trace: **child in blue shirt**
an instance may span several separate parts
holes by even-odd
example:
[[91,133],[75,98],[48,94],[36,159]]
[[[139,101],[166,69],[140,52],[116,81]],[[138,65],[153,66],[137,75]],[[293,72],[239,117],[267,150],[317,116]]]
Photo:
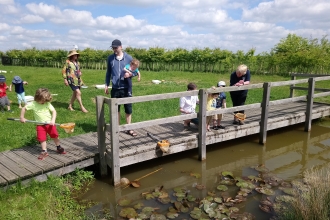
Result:
[[[131,97],[132,95],[132,77],[138,76],[138,81],[142,80],[141,79],[141,75],[138,68],[140,63],[139,60],[135,59],[133,59],[130,63],[125,66],[124,71],[123,71],[121,76],[121,80],[126,80],[126,81],[128,85],[128,96]],[[132,75],[131,77],[125,78],[124,77],[124,76],[126,72],[131,73]]]
[[19,76],[15,76],[13,80],[12,79],[12,83],[9,88],[9,91],[12,91],[12,85],[16,86],[15,87],[15,91],[17,95],[18,102],[19,108],[22,108],[22,104],[21,103],[23,102],[25,106],[27,103],[27,102],[25,98],[25,94],[24,85],[26,85],[29,83],[27,82],[22,80]]

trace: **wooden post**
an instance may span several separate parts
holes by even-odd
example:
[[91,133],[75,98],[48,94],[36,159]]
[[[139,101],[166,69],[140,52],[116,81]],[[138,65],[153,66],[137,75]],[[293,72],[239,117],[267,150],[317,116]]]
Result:
[[111,149],[111,160],[112,177],[114,185],[115,186],[120,185],[120,170],[119,149],[119,135],[118,114],[118,106],[117,102],[115,98],[111,98],[110,101],[110,114],[111,122],[110,127]]
[[[292,98],[294,95],[294,91],[293,86],[294,88],[295,84],[291,84],[293,85],[290,85],[290,96],[288,97]],[[292,75],[291,78],[291,80],[296,80],[296,76],[294,75]]]
[[199,129],[198,142],[198,159],[201,161],[206,159],[206,110],[207,96],[207,92],[205,89],[201,89],[200,91],[199,89],[199,99],[200,97],[199,104],[199,108],[198,119],[199,123],[198,127]]
[[307,102],[306,113],[305,126],[304,130],[306,131],[310,131],[311,129],[312,114],[313,104],[313,100],[315,85],[315,78],[311,77],[313,78],[309,78],[308,83],[309,84],[308,89]]
[[107,175],[107,166],[105,154],[106,153],[105,134],[105,128],[104,109],[104,97],[102,96],[96,96],[96,120],[97,124],[98,144],[99,155],[100,161],[99,160],[100,169],[100,175],[103,176]]
[[263,94],[262,109],[260,125],[259,139],[259,143],[261,144],[265,144],[266,143],[267,129],[268,118],[269,102],[271,86],[271,83],[267,82],[265,82],[263,86]]

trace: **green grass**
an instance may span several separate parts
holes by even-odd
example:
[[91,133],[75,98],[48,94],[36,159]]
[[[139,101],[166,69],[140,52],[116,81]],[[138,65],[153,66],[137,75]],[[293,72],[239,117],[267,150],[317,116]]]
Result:
[[[72,112],[67,110],[68,105],[72,92],[70,88],[65,86],[61,74],[61,69],[52,68],[26,67],[2,66],[1,69],[7,70],[6,76],[8,85],[15,75],[19,75],[23,80],[28,81],[29,85],[25,86],[26,95],[34,95],[37,88],[44,87],[49,89],[52,94],[59,94],[53,97],[52,103],[56,109],[58,114],[56,123],[76,122],[76,126],[73,134],[66,134],[64,130],[59,128],[60,138],[96,131],[96,114],[95,97],[98,95],[105,95],[103,90],[96,89],[95,85],[104,83],[105,74],[105,70],[83,70],[83,79],[88,88],[82,90],[82,98],[84,105],[89,111],[86,115],[80,111],[77,102],[74,106],[76,111]],[[196,83],[199,89],[214,86],[218,81],[222,80],[229,84],[230,73],[226,74],[174,72],[151,72],[143,71],[140,83],[135,79],[133,79],[133,95],[138,96],[167,93],[186,91],[186,85],[190,82]],[[8,113],[0,114],[0,118],[2,122],[0,125],[1,133],[1,142],[0,151],[2,151],[37,144],[35,132],[35,125],[31,123],[25,123],[15,122],[6,120],[7,117],[12,117],[19,118],[20,114],[20,110],[18,106],[15,92],[7,92],[8,96],[12,103],[11,107],[14,113]],[[136,122],[178,115],[178,99],[165,100],[133,104],[133,110],[132,121]],[[289,80],[289,77],[264,75],[253,75],[252,72],[251,83],[258,83]],[[270,100],[285,98],[289,97],[289,86],[272,88]],[[262,98],[262,89],[249,90],[249,92],[246,104],[261,102]],[[158,85],[151,83],[153,79],[164,80],[166,81]],[[27,110],[26,118],[33,120],[33,113]],[[229,93],[227,93],[227,107],[232,106]],[[121,111],[121,122],[125,123],[124,113],[125,112]],[[306,94],[306,91],[300,91],[295,94]],[[319,82],[323,84],[326,89],[326,82]]]
[[90,205],[88,204],[78,204],[74,199],[74,194],[78,192],[88,185],[93,179],[91,172],[79,170],[76,170],[73,174],[65,177],[54,177],[50,176],[46,182],[33,182],[27,187],[18,184],[5,191],[0,190],[0,219],[23,219],[30,220],[47,219],[51,220],[64,219],[88,219],[84,214],[84,209]]

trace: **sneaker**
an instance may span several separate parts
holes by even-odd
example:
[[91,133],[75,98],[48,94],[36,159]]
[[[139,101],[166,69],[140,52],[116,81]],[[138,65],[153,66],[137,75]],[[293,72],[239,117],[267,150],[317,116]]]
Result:
[[66,154],[65,150],[63,150],[65,149],[61,147],[57,147],[57,153],[62,154]]
[[218,126],[213,126],[212,129],[214,130],[218,130]]
[[39,160],[43,160],[48,156],[50,155],[46,152],[42,152],[39,156],[38,158]]
[[225,129],[225,127],[221,125],[218,125],[217,128],[220,129]]

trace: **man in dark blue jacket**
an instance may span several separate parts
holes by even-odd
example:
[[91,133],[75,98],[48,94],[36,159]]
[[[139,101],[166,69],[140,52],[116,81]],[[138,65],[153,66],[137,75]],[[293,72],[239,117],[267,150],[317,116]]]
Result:
[[[108,87],[110,84],[110,80],[112,83],[111,98],[123,98],[128,97],[128,85],[126,80],[121,80],[121,75],[124,67],[132,61],[132,56],[123,51],[121,41],[116,39],[112,42],[111,46],[114,52],[114,53],[108,56],[107,63],[107,68],[105,82],[105,94],[109,94]],[[132,107],[132,103],[128,104],[124,104],[125,111],[126,115],[126,120],[127,124],[131,124]],[[132,130],[128,130],[127,134],[134,136],[138,135]],[[118,107],[118,112],[119,124],[120,122],[120,104]],[[133,76],[130,73],[126,73],[125,78]]]

